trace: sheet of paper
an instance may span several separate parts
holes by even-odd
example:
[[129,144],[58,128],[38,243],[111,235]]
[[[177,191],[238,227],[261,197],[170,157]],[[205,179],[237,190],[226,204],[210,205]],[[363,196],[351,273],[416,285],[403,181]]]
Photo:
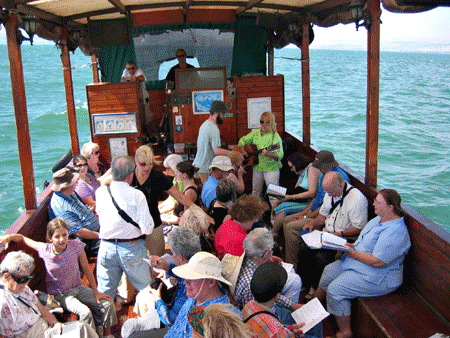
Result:
[[322,232],[317,230],[315,230],[310,233],[305,234],[301,236],[304,241],[309,247],[313,248],[318,249],[322,247],[321,236],[322,238]]
[[287,188],[272,184],[273,183],[270,183],[267,188],[267,194],[271,194],[269,193],[280,195],[285,195],[287,191]]
[[347,246],[346,247],[347,240],[344,238],[325,232],[323,232],[322,237],[322,246],[325,248],[336,249],[340,250],[347,251],[349,250]]
[[293,266],[293,264],[284,262],[281,263],[282,267],[286,270],[286,272],[290,273],[289,272],[294,269]]
[[324,308],[320,302],[317,298],[313,298],[312,300],[291,314],[296,323],[299,324],[304,322],[306,324],[302,328],[304,334],[316,325],[329,315],[329,314]]

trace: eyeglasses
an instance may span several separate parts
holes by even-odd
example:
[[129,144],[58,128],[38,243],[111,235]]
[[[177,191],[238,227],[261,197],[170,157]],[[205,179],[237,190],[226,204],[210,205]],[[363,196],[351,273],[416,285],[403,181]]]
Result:
[[89,165],[86,163],[82,164],[77,164],[76,167],[86,167]]
[[28,282],[34,278],[34,276],[33,275],[25,276],[18,277],[11,274],[11,276],[16,283],[19,284],[24,284]]
[[138,162],[137,164],[142,167],[148,166],[148,164],[143,162]]
[[126,67],[127,70],[131,70],[135,69],[135,67]]
[[269,121],[266,121],[260,120],[260,124],[269,124]]
[[186,57],[186,54],[181,54],[183,55],[177,55],[177,59],[178,58]]

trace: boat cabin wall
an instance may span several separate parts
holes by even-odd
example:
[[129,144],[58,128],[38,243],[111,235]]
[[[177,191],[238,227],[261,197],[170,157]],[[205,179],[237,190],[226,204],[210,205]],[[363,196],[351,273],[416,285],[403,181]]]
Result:
[[[113,157],[123,152],[133,157],[137,148],[147,142],[143,130],[150,130],[149,126],[145,126],[140,94],[136,83],[101,83],[86,86],[88,100],[89,116],[91,127],[91,139],[100,145],[101,161],[109,166]],[[251,131],[250,127],[259,128],[259,118],[264,111],[269,110],[275,115],[277,130],[280,135],[284,135],[284,79],[283,75],[271,76],[258,76],[240,77],[236,76],[229,78],[223,88],[217,88],[212,91],[222,95],[227,108],[223,124],[219,126],[221,133],[221,137],[226,147],[231,147],[237,144],[240,138]],[[171,122],[169,139],[179,146],[179,153],[186,154],[192,149],[189,155],[195,154],[195,147],[200,126],[209,116],[209,111],[201,113],[195,113],[196,102],[193,94],[205,94],[206,101],[211,90],[199,90],[192,88],[191,90],[173,91],[169,96],[164,89],[152,89],[148,90],[151,111],[154,117],[153,123],[159,127],[166,110]],[[253,122],[254,126],[249,126],[249,115]]]

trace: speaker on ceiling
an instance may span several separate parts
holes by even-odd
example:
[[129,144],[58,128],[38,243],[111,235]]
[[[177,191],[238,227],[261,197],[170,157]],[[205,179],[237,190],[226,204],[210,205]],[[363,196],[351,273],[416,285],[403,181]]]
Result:
[[122,45],[131,43],[131,26],[127,19],[110,19],[106,20],[89,20],[89,31],[91,39],[93,46],[98,47],[106,46],[111,45]]

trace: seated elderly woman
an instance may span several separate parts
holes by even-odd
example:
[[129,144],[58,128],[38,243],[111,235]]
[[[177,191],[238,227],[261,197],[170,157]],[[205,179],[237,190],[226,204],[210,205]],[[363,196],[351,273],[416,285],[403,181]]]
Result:
[[214,219],[213,231],[216,232],[218,228],[222,225],[224,221],[228,220],[230,217],[228,213],[230,205],[235,201],[236,197],[236,186],[233,180],[226,178],[221,180],[218,184],[216,188],[216,200],[213,201],[207,213]]
[[88,206],[93,212],[95,209],[95,191],[100,187],[100,183],[95,176],[88,172],[88,163],[86,159],[83,155],[78,155],[74,157],[73,162],[74,168],[78,169],[79,177],[75,190],[82,202]]
[[407,228],[404,222],[404,214],[401,208],[401,196],[393,189],[383,189],[379,193],[373,203],[375,212],[378,216],[367,223],[354,245],[348,244],[349,250],[345,252],[341,260],[336,261],[326,266],[315,295],[321,300],[327,298],[327,311],[335,315],[339,330],[335,336],[339,338],[347,338],[352,336],[350,321],[351,305],[350,300],[357,297],[369,297],[385,295],[394,291],[403,283],[403,262],[406,254],[411,244]]
[[179,222],[179,227],[186,227],[192,229],[199,237],[202,250],[207,252],[214,253],[214,245],[211,234],[209,229],[210,225],[207,214],[198,206],[194,204],[189,207],[181,216]]
[[50,312],[38,301],[37,297],[28,286],[28,282],[33,278],[34,262],[33,258],[29,255],[21,251],[16,252],[11,252],[6,255],[0,266],[1,279],[0,284],[0,337],[31,338],[39,338],[50,337],[71,330],[79,330],[80,337],[93,338],[99,338],[93,328],[84,323],[72,324],[65,326],[56,319],[54,315]]
[[231,218],[222,224],[217,231],[215,235],[214,244],[219,256],[222,257],[228,253],[232,255],[239,256],[244,253],[243,243],[248,231],[250,231],[254,223],[258,221],[262,216],[264,211],[268,210],[268,205],[257,196],[251,195],[241,195],[231,207],[229,211]]
[[[154,268],[165,270],[167,278],[177,278],[179,282],[179,286],[171,307],[168,307],[162,299],[161,290],[163,285],[157,290],[151,288],[150,286],[143,290],[137,295],[134,310],[140,318],[138,319],[129,319],[130,322],[122,327],[122,336],[126,338],[140,327],[145,329],[145,322],[152,322],[151,318],[148,318],[148,314],[151,308],[156,308],[159,319],[165,326],[170,327],[173,325],[181,307],[187,299],[185,286],[182,279],[173,274],[173,267],[186,264],[193,255],[201,251],[199,238],[190,228],[185,228],[175,227],[168,235],[168,243],[171,248],[172,254],[171,258],[176,264],[170,263],[165,259],[157,256],[150,256]],[[150,315],[155,313],[151,311]]]
[[95,176],[95,177],[101,181],[102,176],[106,174],[107,170],[105,166],[99,161],[100,152],[100,148],[98,144],[90,141],[83,145],[81,152],[81,155],[86,159],[89,166],[89,172]]

